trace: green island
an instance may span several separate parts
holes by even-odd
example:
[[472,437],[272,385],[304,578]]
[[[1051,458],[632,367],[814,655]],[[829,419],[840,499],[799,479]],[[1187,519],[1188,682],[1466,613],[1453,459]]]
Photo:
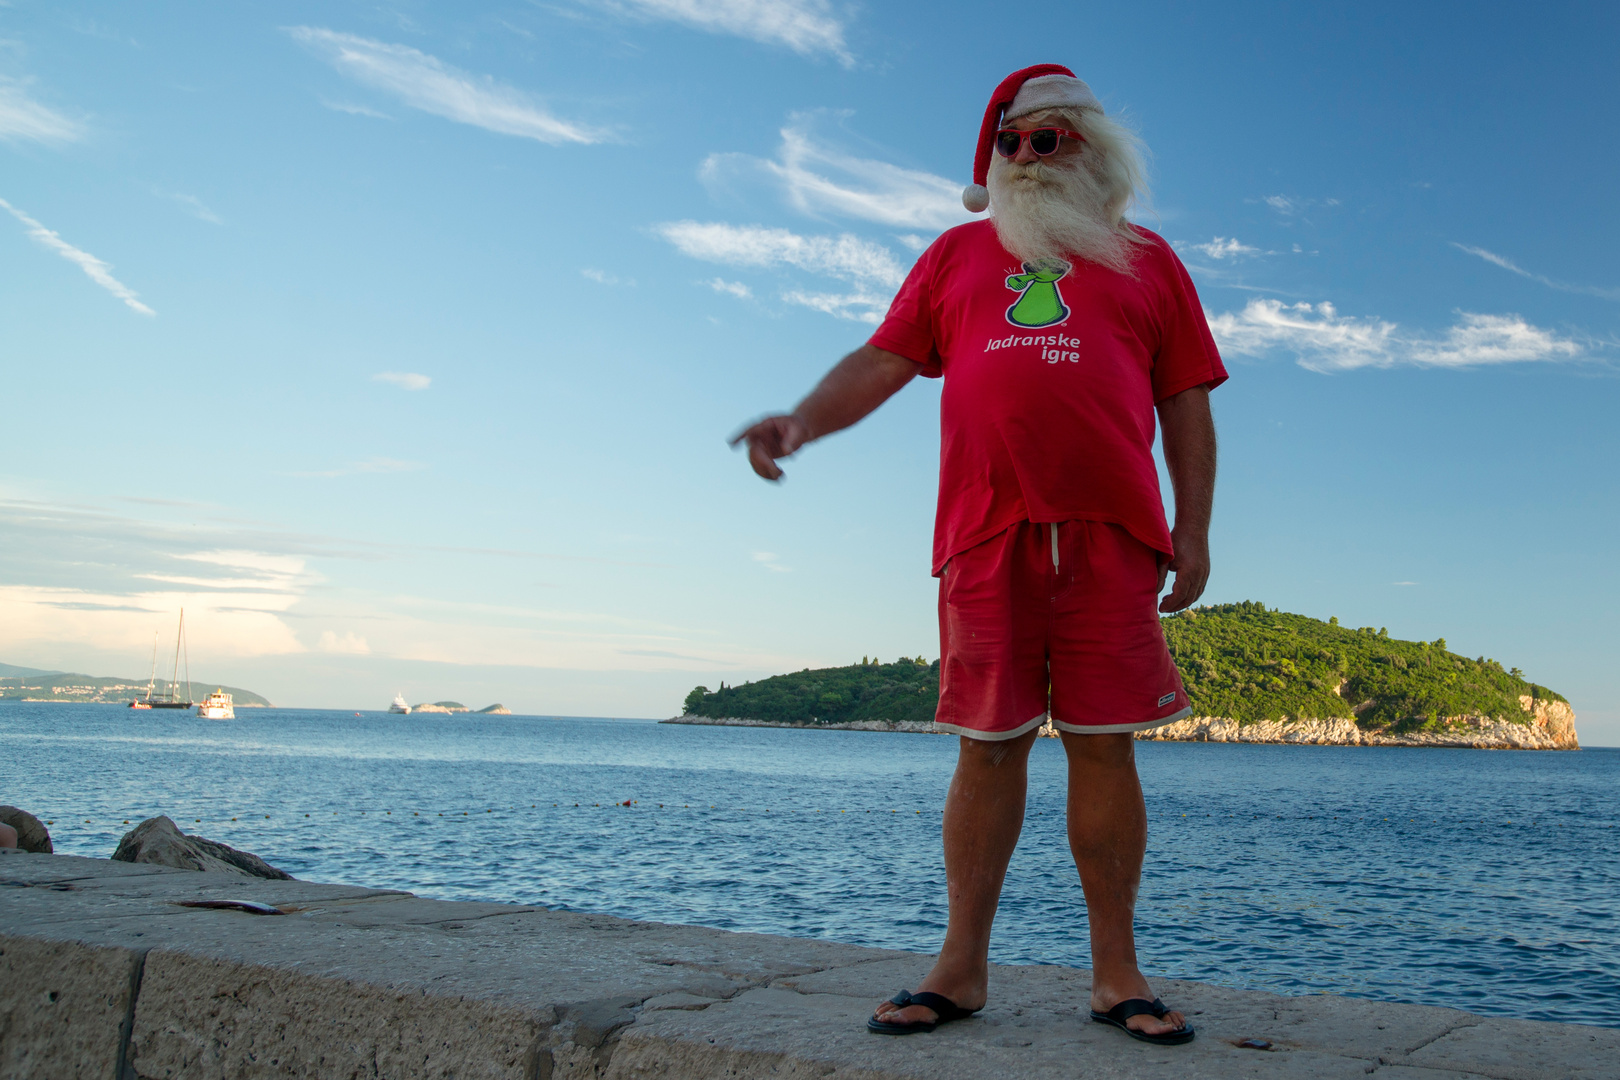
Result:
[[[1350,628],[1247,601],[1196,608],[1161,619],[1169,647],[1182,673],[1195,716],[1218,718],[1239,728],[1268,723],[1284,725],[1339,720],[1373,736],[1415,738],[1488,722],[1545,727],[1548,709],[1570,718],[1568,742],[1573,745],[1573,716],[1564,697],[1487,657],[1468,658],[1449,651],[1444,638],[1429,642],[1396,640],[1384,628]],[[685,722],[733,718],[799,726],[839,726],[866,721],[917,725],[932,720],[938,694],[939,664],[919,658],[884,663],[864,658],[860,664],[784,674],[737,686],[696,687],[684,701]]]
[[[148,683],[136,679],[92,676],[83,674],[51,671],[0,664],[0,701],[108,703],[124,704],[146,695]],[[215,689],[231,694],[235,707],[270,707],[270,701],[248,690],[194,678],[189,685],[196,701]],[[153,684],[153,695],[167,695],[168,681],[158,677]],[[182,681],[179,685],[183,700],[186,684]]]

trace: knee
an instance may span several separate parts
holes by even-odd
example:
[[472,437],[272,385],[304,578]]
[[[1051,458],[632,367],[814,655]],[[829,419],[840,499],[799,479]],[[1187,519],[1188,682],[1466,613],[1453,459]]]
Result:
[[1103,768],[1123,768],[1134,767],[1134,735],[1128,732],[1116,733],[1078,734],[1063,732],[1062,736],[1064,747],[1072,762]]
[[1013,739],[993,741],[961,737],[958,764],[972,768],[996,771],[1011,767],[1015,768],[1024,764],[1036,735],[1034,731]]

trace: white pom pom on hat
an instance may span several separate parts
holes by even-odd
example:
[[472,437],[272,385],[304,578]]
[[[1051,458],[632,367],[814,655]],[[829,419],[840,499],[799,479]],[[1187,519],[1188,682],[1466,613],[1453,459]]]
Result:
[[1041,64],[1023,69],[1010,75],[999,84],[990,100],[983,119],[974,162],[973,183],[964,189],[962,199],[964,207],[972,213],[982,213],[989,205],[987,181],[995,134],[1003,122],[1046,109],[1061,107],[1090,108],[1102,112],[1101,104],[1089,87],[1066,67],[1054,64]]

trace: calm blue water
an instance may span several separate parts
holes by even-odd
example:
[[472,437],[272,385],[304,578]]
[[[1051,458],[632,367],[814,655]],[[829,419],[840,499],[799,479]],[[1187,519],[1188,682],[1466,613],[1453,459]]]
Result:
[[[130,821],[165,812],[187,829],[256,853],[301,878],[407,889],[429,897],[515,901],[649,919],[932,952],[942,936],[944,887],[937,829],[956,740],[941,736],[675,726],[628,721],[376,715],[299,710],[244,710],[233,723],[83,704],[0,704],[0,798],[49,819],[58,852],[109,856]],[[1138,917],[1143,968],[1154,973],[1294,994],[1325,992],[1462,1007],[1476,1012],[1620,1025],[1620,750],[1550,753],[1138,743],[1152,831]],[[1063,836],[1063,757],[1055,740],[1040,740],[1032,754],[1030,812],[997,921],[993,957],[1001,962],[1087,964],[1086,910]]]

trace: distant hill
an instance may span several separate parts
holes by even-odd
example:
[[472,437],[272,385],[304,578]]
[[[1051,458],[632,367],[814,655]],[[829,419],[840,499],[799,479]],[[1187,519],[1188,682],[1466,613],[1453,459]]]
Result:
[[[1443,729],[1462,717],[1490,718],[1518,724],[1529,723],[1539,703],[1566,702],[1562,696],[1489,658],[1470,659],[1448,651],[1445,641],[1415,642],[1392,639],[1384,629],[1351,628],[1273,609],[1255,601],[1197,608],[1161,620],[1196,715],[1228,718],[1244,725],[1264,721],[1345,718],[1366,732],[1402,734]],[[864,659],[861,664],[780,675],[734,687],[696,687],[684,702],[686,715],[816,725],[865,720],[916,721],[932,719],[938,696],[939,664],[904,658],[891,664]]]
[[[0,700],[71,701],[98,703],[126,702],[145,695],[148,683],[130,678],[99,677],[76,673],[51,672],[0,664]],[[193,695],[198,700],[216,688],[232,695],[234,705],[241,707],[268,707],[272,704],[259,694],[239,688],[195,679],[190,684]],[[167,693],[168,681],[160,678],[154,683],[154,694]],[[181,694],[185,694],[185,682],[180,684]]]

